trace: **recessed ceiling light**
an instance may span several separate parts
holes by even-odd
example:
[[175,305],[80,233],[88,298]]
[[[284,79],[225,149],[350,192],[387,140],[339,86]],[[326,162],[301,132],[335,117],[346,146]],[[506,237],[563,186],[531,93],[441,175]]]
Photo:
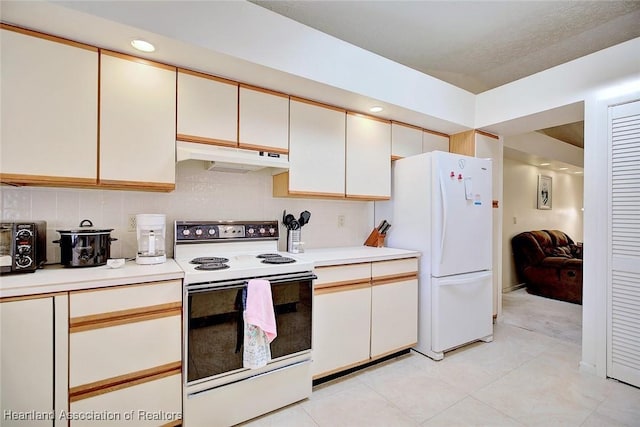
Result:
[[583,174],[583,171],[574,171],[574,174]]
[[379,106],[374,106],[370,108],[369,111],[373,113],[378,113],[382,111],[383,111],[383,107]]
[[549,163],[542,163],[538,165],[542,166],[548,166],[551,164]]
[[140,51],[145,52],[154,52],[156,47],[152,44],[144,40],[139,39],[135,39],[131,41],[131,46]]
[[568,170],[568,167],[561,167],[563,168],[559,168],[557,169],[561,171]]

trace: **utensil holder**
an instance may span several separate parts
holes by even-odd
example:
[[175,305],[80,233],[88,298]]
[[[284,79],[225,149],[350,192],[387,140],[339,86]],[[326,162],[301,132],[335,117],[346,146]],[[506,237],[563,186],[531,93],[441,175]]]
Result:
[[295,230],[288,230],[287,235],[287,252],[294,253],[299,253],[303,252],[302,244],[301,239],[301,232],[300,228]]
[[365,246],[376,247],[383,247],[386,235],[385,234],[381,234],[376,228],[374,228],[369,236],[365,241],[364,244]]

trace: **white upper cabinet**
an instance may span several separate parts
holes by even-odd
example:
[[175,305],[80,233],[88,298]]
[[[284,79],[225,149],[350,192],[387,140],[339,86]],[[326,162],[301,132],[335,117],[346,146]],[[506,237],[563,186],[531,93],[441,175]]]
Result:
[[238,137],[239,147],[243,148],[287,154],[289,149],[289,96],[282,94],[240,84],[239,95],[239,133]]
[[406,125],[400,123],[392,122],[391,125],[391,137],[392,149],[391,156],[393,160],[411,156],[419,154],[423,152],[423,130],[417,127]]
[[1,61],[2,66],[0,86],[2,103],[1,118],[0,168],[2,181],[26,184],[51,183],[63,185],[95,185],[97,177],[98,64],[97,48],[53,38],[3,25],[1,32]]
[[290,138],[289,155],[290,165],[288,185],[289,194],[294,195],[299,194],[324,197],[345,197],[345,110],[320,105],[303,100],[292,98],[290,104]]
[[424,130],[422,134],[422,152],[440,151],[449,152],[449,137],[441,134],[439,134]]
[[382,200],[390,198],[391,184],[391,127],[390,122],[371,117],[350,113],[347,116],[346,135],[346,197],[370,200]]
[[200,73],[179,69],[178,73],[177,94],[177,140],[204,143],[234,147],[238,145],[238,83]]
[[172,190],[175,186],[175,136],[176,68],[112,52],[102,51],[101,59],[100,98],[100,185],[107,186],[146,188],[150,190]]

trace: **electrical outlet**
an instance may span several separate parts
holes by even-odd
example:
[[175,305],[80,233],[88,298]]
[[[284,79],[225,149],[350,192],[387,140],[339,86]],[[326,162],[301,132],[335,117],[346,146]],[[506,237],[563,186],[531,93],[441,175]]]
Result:
[[135,232],[137,227],[136,216],[135,214],[129,214],[128,217],[127,228],[128,232]]
[[345,223],[345,216],[343,215],[338,215],[338,227],[344,227]]

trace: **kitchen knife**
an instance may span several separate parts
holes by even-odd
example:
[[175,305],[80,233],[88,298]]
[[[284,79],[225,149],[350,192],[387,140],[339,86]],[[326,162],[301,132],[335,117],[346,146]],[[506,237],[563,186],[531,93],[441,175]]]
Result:
[[382,229],[383,230],[379,230],[380,234],[386,234],[386,233],[391,226],[391,224],[385,221],[386,223]]
[[388,222],[386,221],[388,220],[382,220],[377,228],[378,232],[382,233],[383,228],[385,227]]

